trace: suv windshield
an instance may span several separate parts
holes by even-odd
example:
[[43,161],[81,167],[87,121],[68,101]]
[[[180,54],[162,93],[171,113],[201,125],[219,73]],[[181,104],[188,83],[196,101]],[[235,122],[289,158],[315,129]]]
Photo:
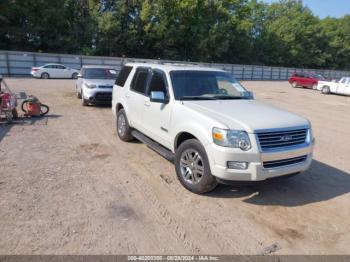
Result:
[[116,70],[107,68],[87,68],[86,70],[85,68],[84,78],[87,79],[116,79],[117,75],[117,74]]
[[249,99],[250,93],[237,81],[227,73],[218,71],[200,71],[181,70],[170,72],[171,79],[175,98],[177,100],[199,100],[234,99]]

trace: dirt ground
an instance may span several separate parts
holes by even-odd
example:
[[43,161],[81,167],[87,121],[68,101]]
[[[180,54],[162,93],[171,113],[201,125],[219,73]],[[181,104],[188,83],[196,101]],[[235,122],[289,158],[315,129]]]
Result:
[[291,88],[286,82],[245,82],[245,86],[255,93],[255,98],[307,117],[312,123],[317,142],[312,166],[310,170],[296,177],[247,186],[220,186],[213,192],[202,196],[193,194],[185,190],[176,179],[173,165],[141,143],[125,143],[116,138],[115,123],[110,107],[82,107],[74,94],[75,81],[69,80],[8,79],[8,84],[16,91],[24,91],[37,96],[52,108],[48,117],[36,120],[24,119],[12,125],[0,124],[0,254],[264,254],[264,249],[274,244],[278,246],[276,254],[350,254],[350,136],[350,97],[323,95],[317,91]]

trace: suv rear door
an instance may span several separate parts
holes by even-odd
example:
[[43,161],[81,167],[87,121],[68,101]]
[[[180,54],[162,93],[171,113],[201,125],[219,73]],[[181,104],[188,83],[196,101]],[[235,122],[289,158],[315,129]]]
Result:
[[147,86],[149,79],[150,73],[150,69],[145,67],[137,68],[132,80],[130,87],[125,96],[127,101],[128,107],[127,117],[131,125],[132,126],[142,132],[145,132],[144,122],[145,122],[143,111],[145,110],[145,101],[147,100],[147,96],[146,92]]

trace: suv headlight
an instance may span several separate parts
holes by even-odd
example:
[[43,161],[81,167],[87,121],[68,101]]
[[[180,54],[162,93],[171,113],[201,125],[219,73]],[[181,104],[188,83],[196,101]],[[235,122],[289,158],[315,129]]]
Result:
[[307,144],[311,144],[313,140],[313,136],[311,126],[307,129],[306,142]]
[[244,151],[251,149],[251,145],[250,140],[248,135],[245,131],[233,130],[229,130],[218,128],[213,128],[212,135],[214,143],[220,146],[236,148],[239,148]]
[[85,82],[85,87],[90,88],[88,89],[93,89],[97,87],[95,84],[86,84]]

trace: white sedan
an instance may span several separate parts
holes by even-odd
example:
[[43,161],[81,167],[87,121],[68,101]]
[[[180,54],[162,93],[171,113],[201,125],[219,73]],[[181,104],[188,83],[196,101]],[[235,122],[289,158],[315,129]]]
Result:
[[317,90],[319,90],[324,94],[334,93],[335,94],[350,95],[350,77],[342,77],[338,82],[334,81],[330,82],[326,81],[319,81],[318,83]]
[[36,78],[41,78],[45,79],[54,78],[69,78],[76,79],[79,73],[79,71],[75,69],[70,68],[60,64],[48,64],[38,67],[33,67],[31,70],[31,75]]

